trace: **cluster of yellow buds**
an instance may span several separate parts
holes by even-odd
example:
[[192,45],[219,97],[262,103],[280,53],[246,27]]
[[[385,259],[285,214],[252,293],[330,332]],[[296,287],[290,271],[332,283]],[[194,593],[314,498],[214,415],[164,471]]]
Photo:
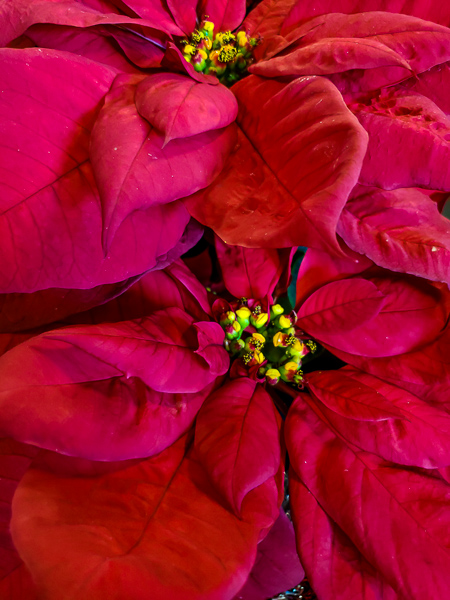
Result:
[[225,332],[225,347],[232,356],[240,362],[241,372],[246,369],[257,368],[257,378],[266,380],[270,385],[275,385],[281,380],[299,387],[303,386],[302,360],[307,354],[316,352],[317,346],[313,340],[302,340],[295,328],[297,317],[294,311],[288,314],[284,314],[284,308],[278,304],[272,305],[269,312],[263,310],[262,305],[258,302],[241,299],[234,307],[228,303],[222,304],[223,311],[218,315],[219,322]]
[[214,33],[214,23],[205,18],[198,29],[192,33],[189,40],[183,40],[183,55],[186,61],[190,63],[197,72],[216,75],[222,83],[229,86],[236,82],[244,75],[247,68],[253,61],[253,49],[259,43],[259,39],[250,37],[245,31],[240,31],[235,34],[230,31]]

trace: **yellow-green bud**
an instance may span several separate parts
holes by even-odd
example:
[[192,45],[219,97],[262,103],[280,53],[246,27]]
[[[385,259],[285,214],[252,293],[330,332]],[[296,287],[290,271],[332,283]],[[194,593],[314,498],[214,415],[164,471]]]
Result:
[[222,313],[219,320],[221,326],[223,327],[232,323],[236,320],[236,314],[232,311],[227,311],[223,313]]
[[246,307],[242,307],[236,310],[236,316],[238,321],[243,329],[244,329],[249,325],[250,321],[251,311]]
[[226,326],[225,330],[225,334],[228,339],[231,340],[238,338],[241,334],[241,327],[237,321],[235,321],[231,324]]
[[202,32],[209,38],[212,40],[213,36],[214,28],[214,23],[210,21],[203,21],[201,25],[200,30]]
[[256,315],[252,313],[250,320],[251,324],[257,329],[260,329],[264,327],[268,320],[268,315],[267,313],[263,313],[259,314]]
[[292,324],[291,320],[288,316],[282,315],[280,315],[278,321],[279,325],[281,329],[286,329],[290,328]]
[[299,369],[298,363],[290,361],[279,367],[281,379],[286,382],[293,382],[296,374]]
[[277,385],[281,377],[280,371],[278,369],[272,368],[267,370],[265,374],[267,383],[270,385]]
[[283,307],[279,304],[275,304],[270,307],[270,316],[272,321],[275,317],[276,317],[284,313],[284,311]]

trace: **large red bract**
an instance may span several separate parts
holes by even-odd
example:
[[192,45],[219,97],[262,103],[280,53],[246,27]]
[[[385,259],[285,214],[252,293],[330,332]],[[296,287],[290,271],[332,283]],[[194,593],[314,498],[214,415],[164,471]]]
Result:
[[[299,584],[305,572],[320,600],[438,600],[449,597],[450,547],[449,259],[450,227],[442,211],[449,193],[450,119],[450,9],[424,0],[350,0],[306,2],[299,0],[79,0],[0,0],[0,126],[2,133],[0,177],[0,518],[0,596],[6,600],[121,599],[262,600]],[[209,52],[231,43],[223,56],[240,55],[219,79],[188,56],[184,43],[207,34],[206,18],[214,23],[214,32],[243,32],[199,42]],[[287,484],[293,525],[279,512]],[[302,349],[303,375],[296,369],[297,388],[289,380]],[[187,253],[198,278],[178,259]],[[286,455],[291,469],[285,481]]]

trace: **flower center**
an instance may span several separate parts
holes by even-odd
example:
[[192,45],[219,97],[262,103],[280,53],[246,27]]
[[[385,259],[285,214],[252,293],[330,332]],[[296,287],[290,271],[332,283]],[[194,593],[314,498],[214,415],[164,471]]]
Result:
[[192,33],[189,40],[182,40],[183,47],[182,51],[185,60],[191,64],[197,72],[216,75],[221,83],[230,86],[246,75],[248,66],[253,62],[253,51],[256,45],[260,43],[260,39],[251,37],[244,31],[240,31],[235,34],[230,31],[214,33],[214,24],[205,17],[199,28]]
[[242,299],[230,304],[219,299],[213,306],[213,312],[215,306],[220,307],[219,313],[215,313],[221,326],[225,332],[225,347],[235,361],[231,369],[241,375],[252,376],[261,382],[265,381],[271,385],[275,385],[281,380],[298,388],[303,388],[302,359],[308,355],[316,353],[317,345],[313,340],[304,339],[300,331],[296,328],[297,316],[295,312],[285,314],[282,306],[278,304],[272,305],[269,311],[264,310],[260,301]]

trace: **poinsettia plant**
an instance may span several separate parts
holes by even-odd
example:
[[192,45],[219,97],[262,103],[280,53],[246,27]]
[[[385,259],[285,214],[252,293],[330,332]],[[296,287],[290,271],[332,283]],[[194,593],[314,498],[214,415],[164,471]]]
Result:
[[319,600],[415,600],[450,596],[450,539],[449,293],[450,225],[442,213],[450,188],[447,164],[450,156],[450,9],[421,0],[404,1],[201,0],[0,0],[1,233],[0,300],[0,490],[2,502],[0,597],[7,599],[158,599],[264,600],[298,584],[306,574]]

